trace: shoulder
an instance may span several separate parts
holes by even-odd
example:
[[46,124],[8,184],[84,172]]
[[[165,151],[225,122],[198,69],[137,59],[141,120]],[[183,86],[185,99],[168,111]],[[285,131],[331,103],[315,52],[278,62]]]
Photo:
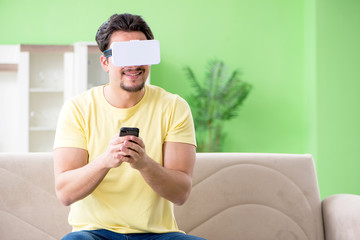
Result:
[[177,94],[175,94],[171,93],[160,87],[152,85],[148,85],[146,89],[148,92],[149,90],[149,97],[158,101],[166,103],[169,106],[183,105],[187,106],[188,105],[186,101],[182,97]]
[[88,108],[88,107],[96,102],[99,102],[99,99],[100,97],[101,99],[103,86],[99,86],[92,88],[82,93],[71,98],[65,102],[65,107],[71,107],[80,110],[84,108]]

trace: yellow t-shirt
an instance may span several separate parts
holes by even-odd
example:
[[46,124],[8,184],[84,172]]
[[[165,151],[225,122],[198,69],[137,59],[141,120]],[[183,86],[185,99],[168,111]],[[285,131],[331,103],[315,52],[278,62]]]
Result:
[[[65,103],[61,111],[58,122],[55,139],[54,148],[65,147],[73,147],[85,149],[89,154],[89,162],[106,151],[110,139],[119,132],[121,127],[138,127],[146,147],[146,153],[159,164],[163,164],[162,147],[165,142],[180,142],[196,145],[193,121],[189,105],[178,95],[171,94],[156,86],[146,85],[144,96],[140,102],[131,108],[121,109],[114,107],[107,102],[103,94],[103,86],[93,88],[80,95],[73,98]],[[172,203],[158,195],[144,180],[139,172],[126,163],[122,163],[118,168],[111,169],[99,186],[87,197],[72,204],[68,222],[73,226],[73,231],[84,230],[105,229],[121,233],[141,233],[148,232],[159,233],[179,231],[174,216]]]

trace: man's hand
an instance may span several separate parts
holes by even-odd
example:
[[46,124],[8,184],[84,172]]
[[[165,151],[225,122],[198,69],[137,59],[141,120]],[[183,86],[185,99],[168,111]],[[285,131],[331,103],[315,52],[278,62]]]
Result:
[[111,140],[109,143],[108,147],[104,154],[102,154],[104,167],[109,169],[119,167],[122,163],[125,158],[124,157],[124,153],[122,150],[126,137],[120,137],[116,134]]
[[121,161],[129,163],[133,168],[139,170],[143,177],[150,187],[162,197],[176,204],[181,205],[186,201],[191,191],[192,183],[192,174],[196,156],[195,146],[183,143],[167,142],[163,145],[163,165],[159,164],[153,160],[146,154],[145,145],[142,139],[134,136],[125,136],[120,149]]
[[130,164],[132,168],[139,170],[140,170],[145,167],[148,162],[152,161],[146,154],[145,149],[145,145],[142,139],[142,138],[134,136],[123,136],[125,137],[120,137],[121,147],[120,146],[119,158],[121,161],[126,162]]

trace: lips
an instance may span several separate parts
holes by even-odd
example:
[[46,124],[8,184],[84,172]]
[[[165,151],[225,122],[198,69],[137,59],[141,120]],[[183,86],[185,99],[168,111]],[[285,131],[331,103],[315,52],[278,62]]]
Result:
[[140,67],[139,68],[133,69],[126,69],[122,71],[123,74],[130,77],[133,77],[141,75],[141,74],[146,70]]
[[124,74],[127,76],[137,76],[141,74],[142,72],[141,71],[136,73],[125,72]]

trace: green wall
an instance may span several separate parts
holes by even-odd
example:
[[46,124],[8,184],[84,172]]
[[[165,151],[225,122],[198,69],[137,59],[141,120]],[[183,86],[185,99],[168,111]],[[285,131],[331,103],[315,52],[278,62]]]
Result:
[[317,121],[318,131],[318,163],[319,181],[321,188],[322,195],[325,196],[339,192],[360,194],[360,106],[360,1],[356,0],[337,1],[333,0],[319,0],[317,7],[317,101],[318,117]]
[[335,1],[321,0],[263,0],[249,1],[243,0],[211,1],[200,0],[166,1],[155,0],[121,1],[116,0],[102,1],[72,1],[36,0],[32,1],[0,0],[0,21],[1,33],[0,44],[70,44],[81,41],[93,41],[97,28],[113,13],[129,12],[142,15],[152,28],[155,36],[161,43],[161,64],[152,67],[152,83],[187,98],[192,89],[184,74],[182,68],[187,65],[193,67],[199,78],[203,76],[207,61],[216,58],[224,61],[233,69],[237,68],[243,71],[243,79],[253,84],[253,89],[243,106],[239,116],[224,126],[227,131],[224,151],[235,152],[310,153],[314,155],[319,176],[320,190],[323,197],[336,193],[344,192],[360,194],[360,189],[357,183],[360,179],[357,169],[359,165],[359,126],[360,110],[356,108],[359,98],[357,92],[360,84],[356,81],[360,75],[356,70],[359,58],[359,13],[360,2],[356,0]]

